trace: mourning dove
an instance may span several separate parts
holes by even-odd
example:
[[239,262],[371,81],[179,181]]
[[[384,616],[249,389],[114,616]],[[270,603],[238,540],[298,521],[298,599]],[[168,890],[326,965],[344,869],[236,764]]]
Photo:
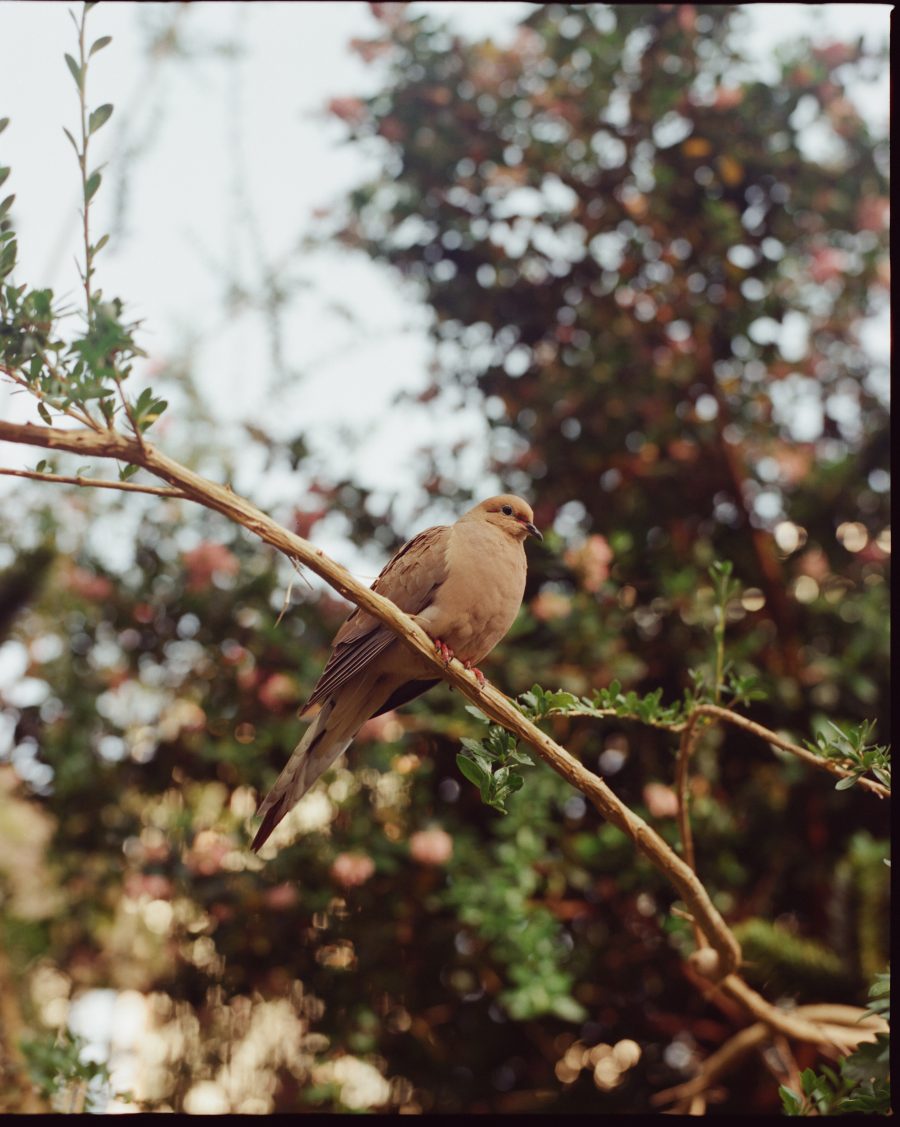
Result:
[[[542,539],[528,504],[516,495],[501,495],[487,499],[468,511],[454,525],[429,527],[404,545],[384,568],[371,587],[409,615],[430,635],[446,664],[455,655],[484,682],[484,677],[475,667],[505,635],[517,615],[524,592],[526,572],[524,541],[530,534]],[[300,715],[318,704],[321,708],[257,813],[264,818],[251,847],[257,851],[282,819],[324,771],[346,750],[364,722],[418,697],[438,682],[430,663],[401,642],[396,634],[374,617],[356,607],[337,633],[328,662]]]

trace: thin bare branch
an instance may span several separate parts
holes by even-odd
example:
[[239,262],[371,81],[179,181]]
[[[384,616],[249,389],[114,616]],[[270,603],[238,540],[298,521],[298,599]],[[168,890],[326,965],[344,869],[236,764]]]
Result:
[[45,473],[0,467],[0,475],[12,476],[41,481],[47,481],[78,486],[134,492],[179,499],[190,499],[184,492],[173,488],[145,485],[134,483],[93,479],[76,476],[67,476],[51,473]]

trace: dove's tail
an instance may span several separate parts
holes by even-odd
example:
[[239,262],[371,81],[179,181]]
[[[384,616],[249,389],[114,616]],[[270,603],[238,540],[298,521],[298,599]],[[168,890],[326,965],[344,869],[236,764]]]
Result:
[[340,724],[337,716],[332,720],[337,699],[331,698],[323,706],[309,727],[274,785],[259,808],[258,814],[264,818],[250,848],[258,852],[277,825],[319,777],[350,745],[358,729],[358,723],[348,733],[346,723]]

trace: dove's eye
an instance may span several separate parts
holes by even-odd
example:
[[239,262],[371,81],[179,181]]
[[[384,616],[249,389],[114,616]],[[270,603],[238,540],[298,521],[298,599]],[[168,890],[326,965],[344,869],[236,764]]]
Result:
[[503,505],[501,511],[504,515],[511,516],[513,512],[512,506],[508,505]]

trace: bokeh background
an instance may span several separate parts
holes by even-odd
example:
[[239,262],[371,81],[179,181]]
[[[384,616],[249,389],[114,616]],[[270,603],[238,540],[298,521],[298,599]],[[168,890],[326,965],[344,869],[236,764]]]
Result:
[[[728,651],[737,671],[760,678],[752,717],[799,740],[834,722],[876,720],[879,741],[889,742],[888,615],[889,522],[886,6],[324,4],[98,4],[89,26],[114,40],[91,64],[89,98],[117,107],[97,146],[107,163],[92,222],[111,237],[97,280],[141,319],[147,359],[132,379],[164,393],[171,406],[154,433],[167,452],[236,488],[368,579],[407,536],[504,487],[529,498],[546,541],[533,549],[523,614],[484,671],[512,695],[538,684],[582,694],[611,683],[677,700],[711,661],[711,562],[730,559],[745,591],[729,610]],[[741,1027],[742,1015],[699,991],[682,957],[690,944],[663,879],[550,770],[534,767],[505,818],[484,807],[454,765],[460,737],[478,735],[478,722],[445,687],[368,725],[344,764],[307,796],[258,860],[247,852],[249,816],[303,730],[295,711],[311,688],[347,606],[219,518],[178,503],[0,480],[0,870],[4,1060],[15,1039],[30,1038],[37,1071],[62,1068],[68,1026],[113,1075],[56,1095],[92,1110],[639,1112]],[[692,799],[699,872],[752,959],[747,974],[768,997],[860,1003],[887,956],[886,805],[732,732],[701,745]],[[77,297],[78,171],[62,133],[78,105],[63,58],[75,36],[64,6],[0,5],[2,154],[22,253],[15,279]],[[558,719],[553,733],[674,843],[673,739],[648,727]],[[778,1111],[771,1061],[751,1057],[722,1089],[718,1111]],[[35,419],[33,404],[0,386],[3,417]],[[26,467],[39,455],[5,444],[0,464]],[[3,1108],[17,1111],[23,1096],[7,1069]]]

